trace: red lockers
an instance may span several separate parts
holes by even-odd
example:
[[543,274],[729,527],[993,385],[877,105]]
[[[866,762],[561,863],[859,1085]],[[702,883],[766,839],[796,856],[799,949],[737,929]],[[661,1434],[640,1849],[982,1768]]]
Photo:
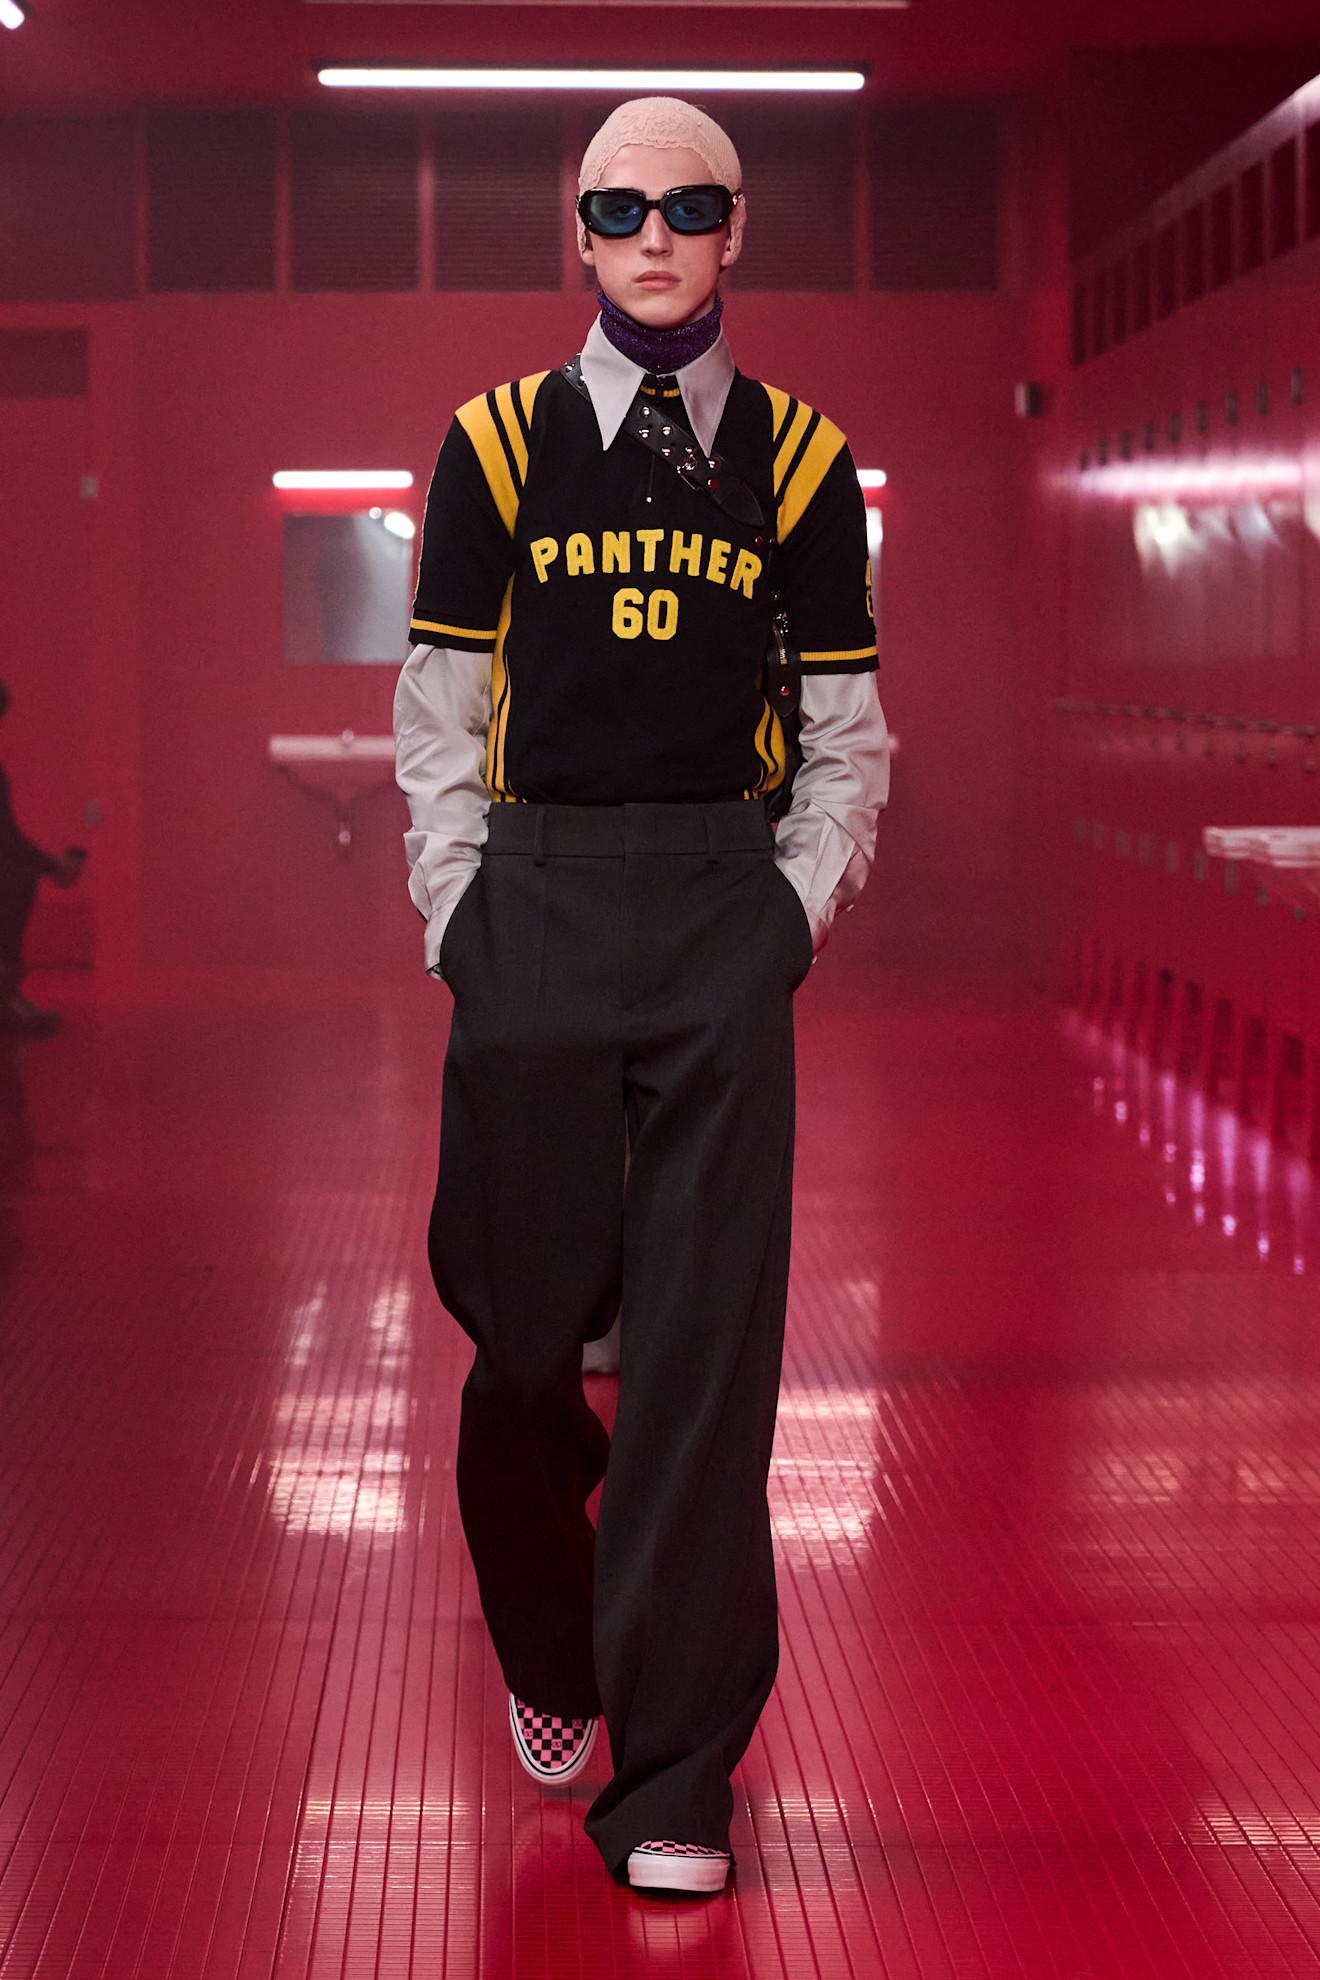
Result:
[[1075,994],[1281,1132],[1300,1133],[1317,1153],[1310,1055],[1320,1043],[1320,911],[1278,898],[1265,873],[1204,856],[1204,827],[1320,822],[1320,754],[1320,323],[1320,86],[1312,83],[1212,160],[1074,272],[1073,367],[1065,392],[1068,454],[1049,463],[1043,484],[1063,523],[1064,689],[1056,704],[1054,827],[1065,857],[1070,980]]

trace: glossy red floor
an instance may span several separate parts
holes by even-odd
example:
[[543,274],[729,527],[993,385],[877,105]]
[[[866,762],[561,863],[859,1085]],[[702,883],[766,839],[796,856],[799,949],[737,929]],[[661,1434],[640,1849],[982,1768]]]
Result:
[[802,1133],[790,1342],[772,1490],[782,1574],[782,1679],[738,1780],[736,1891],[709,1905],[648,1904],[609,1884],[579,1828],[592,1788],[543,1796],[516,1770],[454,1509],[451,1463],[463,1346],[434,1303],[422,1257],[446,999],[426,983],[214,983],[158,994],[152,1010],[102,1011],[85,994],[64,1037],[3,1061],[0,1245],[0,1977],[47,1980],[504,1980],[504,1976],[893,1976],[893,1980],[1320,1976],[1320,1245],[1310,1176],[1211,1109],[1044,1012],[983,1008],[869,978],[843,943],[801,998]]

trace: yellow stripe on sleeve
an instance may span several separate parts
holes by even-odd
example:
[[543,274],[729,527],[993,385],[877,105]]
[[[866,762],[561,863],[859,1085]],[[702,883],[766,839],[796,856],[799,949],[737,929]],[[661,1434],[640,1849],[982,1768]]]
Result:
[[800,402],[798,408],[777,451],[774,466],[774,486],[777,497],[782,497],[781,480],[787,470],[805,431],[813,416],[812,408]]
[[495,394],[497,413],[503,424],[509,445],[514,457],[519,493],[526,475],[528,456],[521,429],[514,407],[513,395],[514,387],[508,383],[497,388]]
[[518,392],[524,416],[530,429],[535,399],[541,385],[549,374],[544,372],[529,375],[518,382]]
[[410,621],[410,630],[431,632],[450,636],[478,641],[493,645],[497,636],[497,629],[473,629],[415,618]]
[[[459,408],[456,417],[471,441],[500,516],[511,537],[518,509],[518,497],[509,463],[486,396],[482,395]],[[509,387],[501,387],[502,392],[508,393]]]
[[802,516],[836,457],[845,444],[843,432],[822,416],[801,459],[781,493],[778,517],[778,541],[783,543]]
[[791,400],[788,394],[774,387],[765,384],[764,388],[770,401],[772,412],[772,435],[776,440],[786,417]]
[[492,668],[492,719],[488,730],[486,780],[493,799],[497,801],[505,800],[513,795],[504,788],[504,759],[510,696],[510,686],[505,658],[505,645],[511,614],[512,579],[510,579],[504,594],[496,637]]
[[801,651],[799,658],[803,665],[822,665],[827,663],[859,660],[877,657],[877,647],[874,643],[867,648],[844,650]]

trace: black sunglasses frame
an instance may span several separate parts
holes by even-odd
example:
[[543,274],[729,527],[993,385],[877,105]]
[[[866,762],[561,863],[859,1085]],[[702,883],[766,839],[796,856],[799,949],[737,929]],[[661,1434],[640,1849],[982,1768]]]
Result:
[[[659,211],[666,225],[673,232],[685,237],[696,237],[713,233],[728,224],[736,207],[743,197],[742,192],[732,193],[722,184],[701,183],[672,188],[657,199],[649,199],[638,189],[623,187],[592,188],[580,195],[577,205],[578,215],[587,231],[599,238],[616,240],[632,238],[643,229],[650,211]],[[589,201],[603,193],[622,194],[641,202],[642,210],[636,226],[625,233],[610,232],[593,225],[589,212]],[[670,203],[697,192],[718,194],[727,207],[721,217],[709,226],[695,229],[675,226],[666,209]]]

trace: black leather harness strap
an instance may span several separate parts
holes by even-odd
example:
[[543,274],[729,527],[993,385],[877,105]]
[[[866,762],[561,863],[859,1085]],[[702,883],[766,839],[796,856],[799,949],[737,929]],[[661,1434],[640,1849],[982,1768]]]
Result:
[[[706,456],[682,422],[668,419],[639,392],[625,415],[621,428],[674,470],[688,487],[706,496],[733,519],[756,529],[755,547],[764,553],[773,593],[771,636],[764,668],[764,689],[785,733],[790,758],[782,785],[769,794],[772,816],[779,816],[786,809],[793,776],[801,760],[796,719],[801,693],[801,661],[788,642],[787,614],[775,576],[775,532],[756,493],[717,455]],[[580,355],[576,355],[560,368],[569,385],[590,403],[590,392],[583,378]]]
[[[671,421],[638,392],[622,421],[622,429],[667,463],[689,487],[709,497],[724,513],[762,533],[771,527],[756,493],[717,455],[706,456],[681,421]],[[563,374],[575,390],[590,401],[590,394],[582,375],[580,356],[575,356],[562,367]],[[773,539],[767,535],[757,547],[772,547]]]

